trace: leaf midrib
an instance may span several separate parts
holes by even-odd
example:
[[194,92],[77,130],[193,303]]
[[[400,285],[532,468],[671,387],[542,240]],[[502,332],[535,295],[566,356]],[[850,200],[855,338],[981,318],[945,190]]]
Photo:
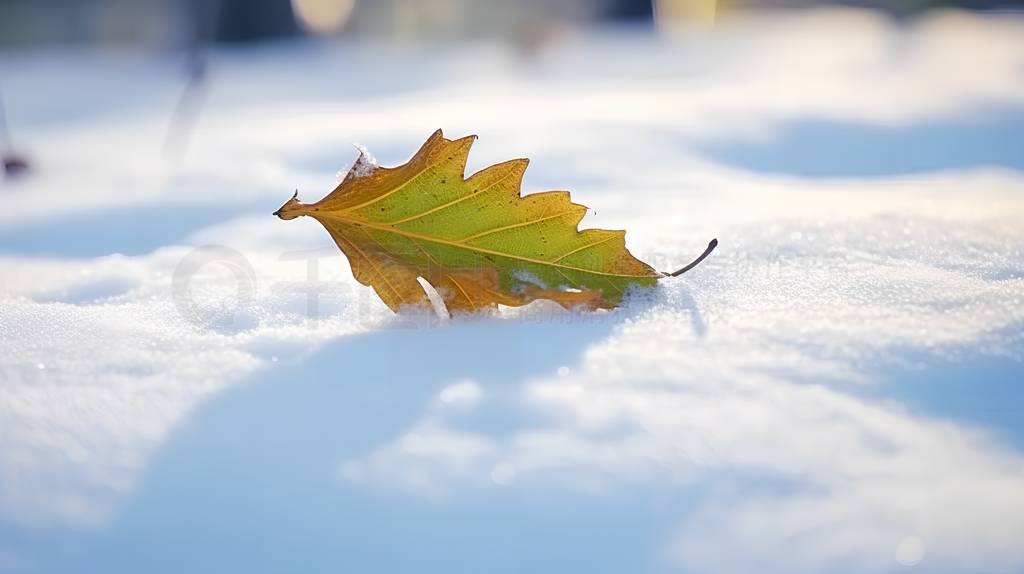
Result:
[[315,218],[328,217],[359,226],[363,226],[389,233],[393,233],[414,239],[420,239],[425,241],[444,245],[478,253],[485,253],[497,256],[510,258],[545,266],[611,277],[650,279],[656,279],[658,276],[646,275],[633,275],[603,272],[550,262],[512,254],[495,251],[484,248],[474,247],[465,244],[413,232],[382,226],[373,222],[348,218],[329,212],[321,211],[307,214]]

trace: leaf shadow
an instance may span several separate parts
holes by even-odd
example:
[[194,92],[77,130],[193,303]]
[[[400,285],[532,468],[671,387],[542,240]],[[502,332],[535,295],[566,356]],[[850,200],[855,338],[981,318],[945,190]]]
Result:
[[691,324],[697,337],[702,339],[706,336],[708,328],[699,309],[696,301],[689,290],[681,289],[676,292],[677,303],[680,308],[689,310],[691,318]]

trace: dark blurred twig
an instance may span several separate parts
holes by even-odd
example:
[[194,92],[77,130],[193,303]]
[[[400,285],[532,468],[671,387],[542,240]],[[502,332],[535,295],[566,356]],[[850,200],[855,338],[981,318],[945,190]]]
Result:
[[180,159],[185,153],[189,137],[199,113],[205,91],[206,67],[204,56],[197,50],[189,56],[187,71],[187,83],[180,99],[173,113],[164,144],[164,156],[170,159]]
[[207,81],[206,47],[215,37],[220,6],[220,0],[193,0],[188,3],[190,10],[190,19],[192,27],[186,65],[187,82],[184,90],[173,113],[164,144],[164,156],[176,160],[184,156],[188,144],[188,140],[200,110],[205,92]]
[[2,95],[0,95],[0,141],[0,156],[3,162],[5,174],[14,175],[27,171],[29,166],[28,162],[23,158],[15,153],[13,149],[13,143],[8,126],[5,107]]

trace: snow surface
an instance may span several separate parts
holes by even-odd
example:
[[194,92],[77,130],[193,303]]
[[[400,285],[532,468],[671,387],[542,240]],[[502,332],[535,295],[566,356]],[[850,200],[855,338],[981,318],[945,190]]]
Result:
[[[799,122],[867,126],[882,140],[893,126],[941,125],[983,141],[988,127],[1018,118],[1024,96],[1024,22],[946,12],[900,26],[869,12],[829,10],[736,22],[705,38],[668,39],[614,32],[580,34],[528,55],[498,44],[414,47],[297,43],[213,51],[210,75],[180,158],[162,151],[183,85],[177,59],[68,51],[0,54],[0,76],[14,141],[33,163],[32,174],[0,183],[0,572],[751,572],[886,572],[918,567],[938,572],[1024,571],[1024,256],[1024,173],[999,158],[927,172],[815,177],[713,161],[703,150],[735,143],[770,146]],[[348,141],[363,141],[387,167],[404,162],[438,126],[451,138],[478,133],[467,172],[514,157],[531,157],[523,192],[563,189],[592,209],[581,226],[626,230],[631,252],[666,272],[688,263],[715,236],[720,248],[695,270],[633,294],[615,311],[572,315],[546,303],[442,323],[429,315],[393,315],[369,289],[353,282],[347,263],[315,220],[281,221],[269,215],[297,189],[310,202],[329,192]],[[173,275],[192,248],[214,244],[236,249],[256,272],[252,304],[237,303],[236,263],[205,265],[192,279],[188,297],[199,315],[181,313],[172,294]],[[320,291],[312,321],[308,289]]]

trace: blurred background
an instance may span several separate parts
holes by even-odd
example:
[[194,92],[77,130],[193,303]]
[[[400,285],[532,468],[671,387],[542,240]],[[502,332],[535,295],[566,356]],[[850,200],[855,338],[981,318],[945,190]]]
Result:
[[973,10],[1010,11],[1024,6],[1023,0],[849,0],[842,2],[819,0],[448,0],[0,0],[0,48],[80,43],[167,49],[178,49],[206,41],[245,42],[304,34],[356,36],[405,40],[419,38],[448,39],[487,36],[499,36],[529,42],[552,27],[617,22],[669,28],[689,24],[704,24],[716,18],[752,10],[795,9],[826,5],[841,5],[876,9],[905,18],[933,8],[956,7]]

